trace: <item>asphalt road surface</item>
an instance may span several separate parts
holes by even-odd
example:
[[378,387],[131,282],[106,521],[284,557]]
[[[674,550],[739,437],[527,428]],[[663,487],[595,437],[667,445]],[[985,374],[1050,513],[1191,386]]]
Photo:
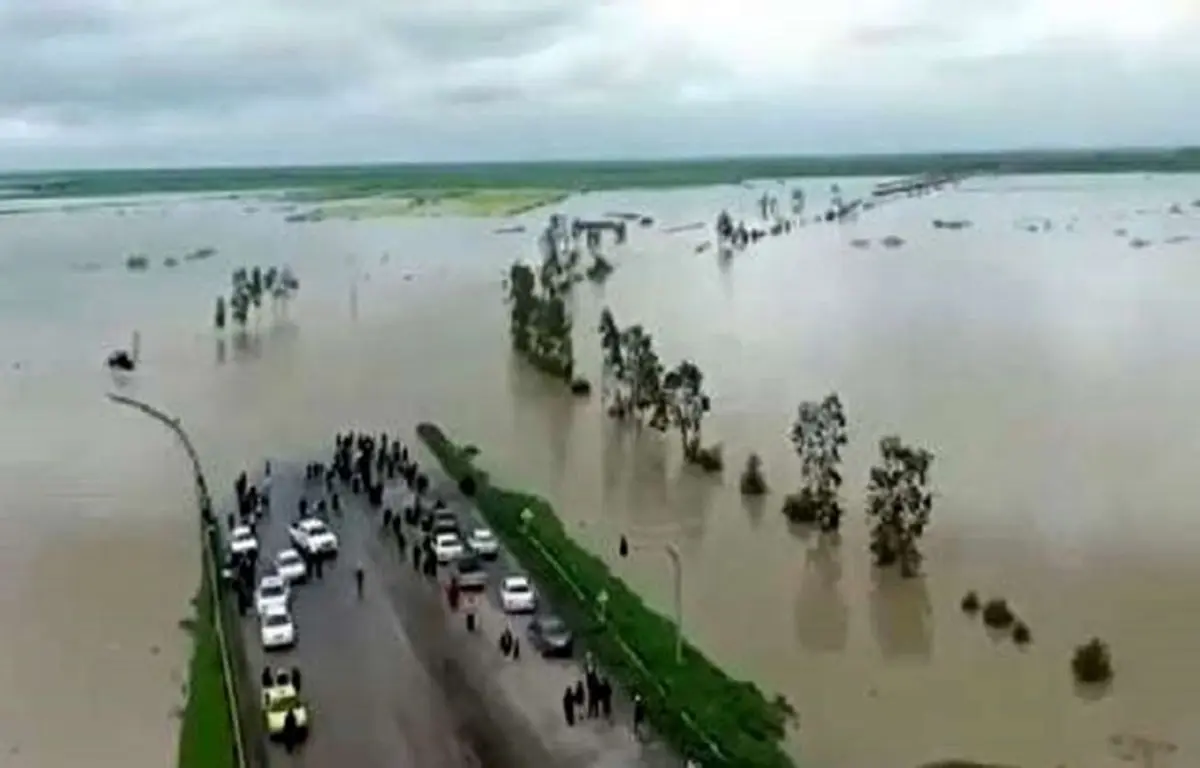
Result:
[[[337,563],[327,563],[323,577],[295,587],[292,607],[299,640],[292,650],[263,655],[256,617],[248,616],[241,625],[252,667],[259,670],[264,664],[300,667],[304,694],[309,706],[312,729],[308,742],[292,757],[273,744],[271,751],[272,765],[360,768],[379,766],[469,768],[495,764],[482,760],[444,690],[437,669],[432,672],[418,654],[390,595],[369,578],[362,600],[357,597],[353,576],[356,563],[369,559],[364,550],[367,524],[361,515],[344,514],[343,520],[333,515],[330,523],[341,539],[341,550]],[[303,494],[313,502],[321,496],[318,486],[305,483],[303,466],[274,465],[270,514],[259,524],[260,574],[277,552],[290,546],[287,530]]]
[[[339,488],[343,511],[328,517],[341,542],[338,560],[326,564],[322,578],[294,586],[292,610],[299,640],[292,650],[263,654],[256,616],[243,618],[242,629],[252,670],[265,665],[299,667],[313,729],[306,744],[290,757],[278,744],[268,749],[272,765],[317,768],[508,768],[641,768],[680,765],[660,744],[643,745],[632,737],[624,701],[614,723],[586,721],[568,728],[561,711],[562,690],[582,676],[575,662],[540,660],[526,641],[521,662],[504,659],[495,642],[506,624],[524,638],[524,619],[509,619],[498,609],[496,584],[519,566],[505,556],[489,567],[490,585],[479,612],[480,631],[467,633],[462,617],[448,612],[440,585],[416,573],[390,533],[382,531],[379,515],[346,488]],[[274,555],[290,545],[286,528],[296,518],[299,499],[306,496],[311,507],[325,495],[322,484],[305,482],[303,465],[274,462],[270,512],[259,525],[260,573],[268,572]],[[384,503],[401,510],[408,493],[400,481],[390,483]],[[451,502],[467,529],[477,524],[469,505]],[[353,571],[361,563],[366,576],[363,598],[357,596]],[[409,548],[417,534],[408,531]]]

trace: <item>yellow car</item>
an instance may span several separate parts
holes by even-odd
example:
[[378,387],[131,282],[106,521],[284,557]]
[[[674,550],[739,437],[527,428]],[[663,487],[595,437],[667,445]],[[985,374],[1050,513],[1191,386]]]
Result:
[[262,695],[268,738],[277,739],[282,737],[285,723],[288,713],[292,713],[301,738],[307,737],[309,727],[309,711],[307,705],[301,698],[287,673],[281,671],[270,686],[264,688]]

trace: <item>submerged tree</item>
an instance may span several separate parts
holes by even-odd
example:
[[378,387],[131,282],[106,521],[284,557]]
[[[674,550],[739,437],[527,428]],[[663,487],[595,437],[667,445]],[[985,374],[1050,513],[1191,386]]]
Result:
[[256,310],[260,308],[264,292],[263,272],[260,266],[254,266],[250,275],[249,286],[250,300]]
[[534,321],[537,299],[537,280],[532,269],[527,265],[517,262],[510,269],[508,283],[508,301],[510,305],[510,335],[514,349],[523,354],[529,354],[533,348]]
[[238,288],[232,295],[230,301],[230,313],[234,322],[243,330],[247,324],[250,308],[250,300],[248,292],[245,288]]
[[718,216],[716,222],[715,227],[718,243],[724,243],[732,238],[734,231],[734,225],[731,215],[723,209]]
[[625,356],[625,387],[628,393],[628,407],[626,415],[636,418],[640,423],[648,417],[649,426],[664,431],[670,423],[662,382],[664,367],[653,345],[653,339],[641,325],[634,325],[621,331],[621,347]]
[[700,457],[703,419],[710,409],[711,403],[709,396],[703,390],[703,373],[693,361],[685,360],[662,377],[662,390],[666,396],[667,414],[671,425],[679,430],[684,458],[692,462],[698,462]]
[[768,492],[763,470],[763,462],[757,453],[751,453],[748,457],[740,478],[740,492],[746,496],[759,496]]
[[911,577],[919,573],[921,559],[918,544],[929,522],[932,508],[932,494],[928,489],[929,473],[934,455],[927,450],[906,445],[895,435],[880,440],[880,462],[870,470],[866,511],[871,529],[871,551],[878,566],[886,566],[898,563],[904,576]]
[[839,529],[843,511],[839,497],[842,480],[840,470],[841,452],[848,441],[844,408],[837,394],[833,392],[820,401],[809,401],[801,403],[789,436],[795,451],[801,460],[801,474],[803,485],[799,492],[788,496],[784,505],[784,513],[794,522],[819,524],[823,531],[833,532]]
[[572,336],[572,321],[562,295],[552,294],[538,301],[534,318],[536,326],[535,347],[538,366],[545,372],[567,381],[572,380],[574,363]]
[[600,335],[602,351],[602,368],[601,391],[602,400],[614,415],[619,415],[625,408],[625,395],[621,388],[626,379],[625,357],[622,345],[621,332],[610,309],[606,307],[601,313],[598,329]]
[[[542,264],[541,280],[530,266],[517,262],[510,268],[507,299],[510,306],[510,335],[514,349],[533,365],[547,374],[571,382],[574,368],[572,333],[572,319],[565,300],[560,270],[556,260],[548,257]],[[582,386],[582,382],[573,382],[577,386]]]

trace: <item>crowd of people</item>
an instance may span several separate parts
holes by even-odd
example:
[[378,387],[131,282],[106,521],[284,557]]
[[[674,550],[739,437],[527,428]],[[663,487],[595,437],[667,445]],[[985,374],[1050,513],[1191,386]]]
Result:
[[[364,497],[369,509],[379,511],[380,535],[393,539],[400,560],[410,562],[413,570],[436,585],[439,565],[433,544],[433,533],[421,522],[446,507],[441,498],[429,498],[430,481],[404,444],[387,436],[349,432],[335,436],[330,462],[310,462],[306,467],[306,489],[293,512],[296,520],[314,516],[328,521],[330,516],[341,518],[344,505],[338,491]],[[564,719],[570,727],[584,719],[613,719],[613,685],[599,672],[589,652],[585,661],[583,677],[564,691],[562,702]],[[231,530],[237,522],[254,529],[261,517],[270,514],[271,465],[267,461],[258,485],[251,484],[245,471],[235,479],[236,511],[226,519]],[[444,591],[450,613],[463,615],[467,631],[478,631],[478,594],[461,588],[456,576],[451,575]],[[243,614],[252,606],[258,552],[235,559],[234,587]],[[517,662],[521,656],[521,641],[507,623],[497,641],[503,657]],[[403,509],[397,511],[385,505],[385,485],[388,480],[399,480],[408,492]],[[309,578],[320,580],[324,575],[324,556],[313,556],[300,548]],[[635,696],[633,717],[635,734],[641,738],[646,710],[640,696]],[[364,587],[364,571],[360,561],[354,572],[357,593],[361,599]],[[300,689],[299,669],[290,670],[296,690]],[[270,669],[263,669],[263,685],[270,683]],[[299,740],[283,738],[290,751]]]

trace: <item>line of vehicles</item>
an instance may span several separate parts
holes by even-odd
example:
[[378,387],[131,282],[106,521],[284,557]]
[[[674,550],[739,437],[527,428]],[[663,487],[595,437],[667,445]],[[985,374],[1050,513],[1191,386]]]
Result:
[[[256,584],[252,605],[258,620],[261,645],[265,653],[289,650],[298,643],[298,631],[291,608],[296,586],[308,581],[312,560],[337,557],[341,545],[338,537],[323,519],[307,515],[288,526],[289,547],[276,552]],[[500,543],[492,531],[483,527],[472,528],[464,536],[458,514],[441,506],[422,515],[418,523],[421,531],[430,535],[435,558],[440,566],[451,570],[460,590],[480,593],[488,588],[489,574],[486,565],[500,558]],[[497,586],[498,603],[506,614],[531,615],[526,636],[535,650],[545,657],[571,657],[575,638],[562,620],[552,615],[537,615],[539,607],[538,594],[527,575],[511,574],[501,577]],[[310,728],[310,712],[300,690],[298,670],[276,669],[263,673],[262,704],[269,738],[282,740],[289,711],[298,730],[294,735],[304,739]],[[231,563],[247,559],[258,561],[261,549],[252,525],[236,525],[230,533],[229,553]]]
[[[323,520],[307,516],[289,526],[288,535],[291,545],[275,554],[265,574],[260,577],[254,590],[253,607],[258,620],[261,645],[266,653],[291,649],[298,641],[298,633],[291,609],[294,586],[307,581],[311,561],[315,558],[336,557],[340,546],[339,539]],[[298,669],[281,669],[265,671],[262,683],[262,705],[268,737],[277,740],[286,739],[289,735],[298,739],[307,738],[310,726],[309,707],[301,695]],[[254,528],[246,523],[234,527],[230,532],[229,559],[225,574],[231,579],[242,562],[258,563],[260,554],[260,547]],[[294,729],[291,734],[286,733],[289,715]]]
[[[500,544],[493,532],[486,528],[473,528],[464,538],[461,533],[458,515],[442,507],[421,519],[421,529],[432,536],[434,553],[439,565],[453,568],[455,578],[460,589],[474,591],[486,589],[489,577],[483,563],[499,558]],[[539,615],[530,620],[527,633],[530,642],[539,653],[546,657],[571,657],[574,651],[574,636],[561,618],[551,615]],[[510,614],[535,614],[539,604],[536,592],[528,577],[521,575],[509,575],[502,578],[498,587],[499,603],[504,612]]]

